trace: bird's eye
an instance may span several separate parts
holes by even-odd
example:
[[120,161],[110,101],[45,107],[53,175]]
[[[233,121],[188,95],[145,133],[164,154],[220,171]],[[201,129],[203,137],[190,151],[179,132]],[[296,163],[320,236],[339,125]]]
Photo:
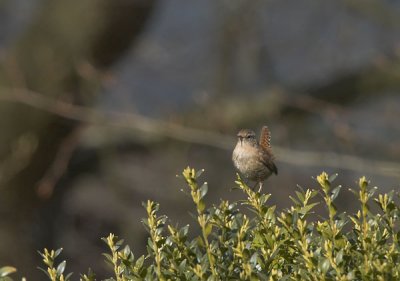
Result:
[[249,135],[247,135],[246,138],[248,139],[252,136]]

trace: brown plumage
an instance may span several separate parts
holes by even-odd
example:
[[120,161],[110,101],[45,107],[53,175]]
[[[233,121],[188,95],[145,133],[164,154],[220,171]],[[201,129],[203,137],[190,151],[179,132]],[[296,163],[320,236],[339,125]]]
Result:
[[273,161],[275,158],[272,152],[270,143],[271,137],[270,131],[269,130],[267,126],[263,126],[261,131],[259,144],[262,149],[262,156],[264,164],[274,173],[276,174],[278,173],[277,168],[274,163]]
[[267,126],[264,126],[261,131],[259,143],[256,139],[256,135],[252,130],[246,129],[240,130],[238,134],[238,141],[232,155],[232,159],[235,167],[245,178],[259,183],[260,187],[259,191],[261,190],[263,181],[265,181],[272,173],[277,174],[278,172],[276,165],[274,163],[274,157],[272,153],[270,142],[270,132]]
[[260,145],[264,148],[268,150],[270,150],[271,146],[270,145],[271,135],[269,130],[267,126],[263,126],[261,130],[260,139]]

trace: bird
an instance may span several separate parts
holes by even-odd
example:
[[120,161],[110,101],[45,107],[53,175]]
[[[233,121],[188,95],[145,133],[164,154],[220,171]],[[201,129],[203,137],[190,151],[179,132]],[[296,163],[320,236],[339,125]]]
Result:
[[264,181],[273,174],[278,174],[278,170],[274,162],[274,156],[272,153],[270,141],[271,135],[269,128],[267,126],[263,126],[260,135],[260,140],[257,141],[255,132],[249,129],[242,129],[237,133],[238,140],[232,154],[232,160],[235,167],[239,173],[243,175],[246,179],[257,182],[253,189],[259,184],[259,192],[261,191]]

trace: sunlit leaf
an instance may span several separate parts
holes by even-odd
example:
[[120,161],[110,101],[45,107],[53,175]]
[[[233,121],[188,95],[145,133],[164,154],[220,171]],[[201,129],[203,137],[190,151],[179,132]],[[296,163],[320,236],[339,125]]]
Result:
[[57,273],[59,276],[63,274],[66,266],[66,261],[62,261],[57,267]]
[[0,270],[0,277],[4,277],[9,275],[17,271],[17,269],[13,267],[9,266],[4,266],[6,267],[1,267]]

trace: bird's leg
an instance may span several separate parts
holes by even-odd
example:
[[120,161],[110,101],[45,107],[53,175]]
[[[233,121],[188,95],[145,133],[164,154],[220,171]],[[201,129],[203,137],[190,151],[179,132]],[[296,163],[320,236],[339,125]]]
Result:
[[260,181],[259,184],[259,188],[258,193],[260,193],[262,189],[263,185],[263,182]]

